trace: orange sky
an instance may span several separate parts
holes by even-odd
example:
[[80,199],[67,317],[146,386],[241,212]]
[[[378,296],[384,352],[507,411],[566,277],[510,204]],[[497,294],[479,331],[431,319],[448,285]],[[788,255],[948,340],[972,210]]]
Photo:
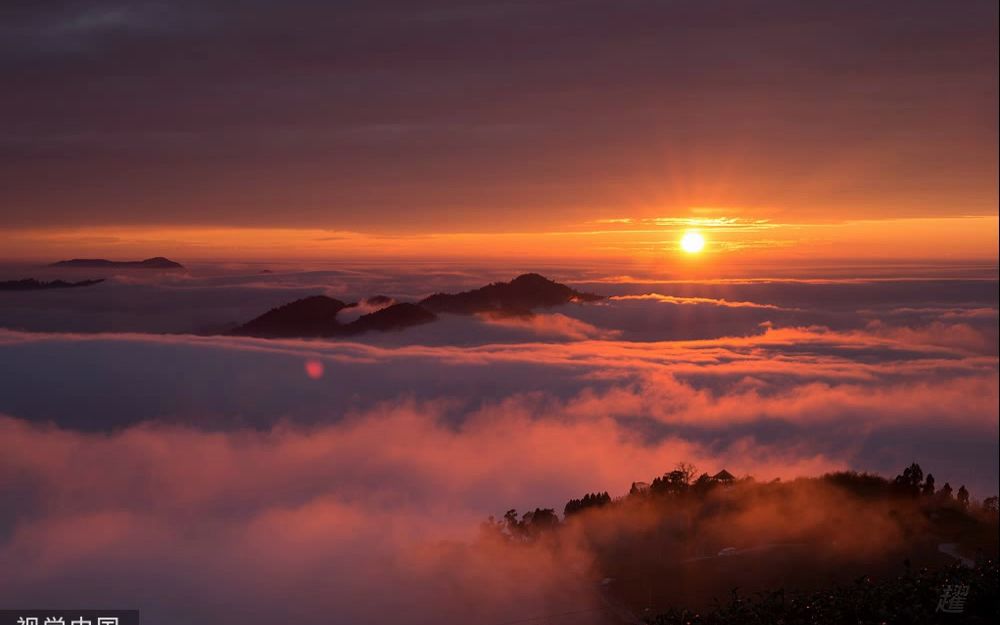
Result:
[[[391,9],[353,0],[341,3],[287,2],[256,6],[249,13],[196,1],[106,9],[72,4],[51,8],[25,5],[0,28],[0,80],[13,87],[0,102],[0,117],[17,122],[0,134],[0,258],[45,260],[75,256],[213,258],[613,258],[700,264],[833,260],[997,259],[997,5],[995,0],[820,3],[778,0],[759,7],[739,0],[682,3],[632,2],[431,3],[391,3]],[[681,229],[701,228],[710,244],[698,259],[673,256]]]
[[[42,262],[71,257],[107,257],[124,260],[163,254],[180,260],[357,260],[408,258],[511,261],[519,259],[632,261],[661,266],[666,270],[711,275],[715,269],[743,264],[793,262],[801,266],[841,259],[870,262],[917,261],[962,261],[997,262],[998,217],[963,217],[859,220],[825,223],[795,223],[720,217],[634,219],[619,217],[574,225],[556,231],[466,232],[384,234],[321,229],[148,226],[93,227],[8,230],[0,234],[0,246],[7,258]],[[706,238],[706,248],[699,254],[686,254],[679,249],[679,238],[693,229]]]

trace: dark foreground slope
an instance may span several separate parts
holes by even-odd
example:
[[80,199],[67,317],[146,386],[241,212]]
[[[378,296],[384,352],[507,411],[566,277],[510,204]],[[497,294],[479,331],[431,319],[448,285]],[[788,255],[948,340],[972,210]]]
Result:
[[855,625],[935,625],[939,624],[992,625],[1000,615],[1000,590],[997,560],[982,557],[971,567],[958,564],[929,568],[900,567],[900,573],[879,578],[864,575],[846,583],[836,583],[824,588],[808,591],[797,591],[780,588],[758,593],[741,593],[735,588],[728,599],[705,610],[674,607],[646,619],[650,625],[810,625],[849,623]]
[[[484,525],[484,535],[519,546],[587,554],[595,590],[610,611],[626,615],[624,622],[648,622],[663,625],[694,625],[862,623],[984,623],[998,614],[997,552],[998,548],[997,497],[973,502],[963,486],[956,492],[947,484],[938,490],[915,463],[893,481],[871,474],[844,472],[786,482],[756,482],[751,478],[731,479],[726,473],[695,478],[691,467],[683,465],[647,483],[635,483],[627,495],[613,499],[606,493],[591,493],[567,503],[561,519],[554,509],[535,509],[521,515],[510,509],[500,521],[492,518]],[[968,596],[960,616],[937,612],[938,601],[956,586]]]

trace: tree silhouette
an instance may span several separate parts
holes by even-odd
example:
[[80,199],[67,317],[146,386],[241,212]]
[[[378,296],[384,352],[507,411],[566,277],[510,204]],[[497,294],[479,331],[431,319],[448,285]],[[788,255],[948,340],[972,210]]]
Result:
[[946,482],[939,492],[938,494],[943,500],[947,501],[952,499],[953,488],[950,485],[950,483]]
[[684,463],[679,463],[673,471],[666,473],[661,477],[655,478],[650,486],[650,491],[656,494],[664,494],[673,495],[682,494],[688,491],[695,473],[695,466]]
[[932,496],[935,491],[935,479],[932,474],[928,473],[925,479],[924,484],[922,488],[922,495],[927,496]]
[[694,492],[699,495],[703,495],[719,484],[707,473],[703,473],[692,483],[691,487]]
[[924,475],[920,465],[914,462],[904,470],[902,474],[895,476],[894,484],[900,492],[906,493],[915,497],[919,495],[921,490],[921,484]]
[[879,475],[867,473],[859,473],[855,471],[841,471],[826,474],[821,478],[856,495],[866,497],[881,497],[886,495],[890,488],[896,488],[894,484]]
[[606,491],[602,493],[586,493],[582,499],[572,499],[564,506],[564,516],[569,517],[588,508],[594,508],[603,506],[611,503],[611,497]]
[[536,508],[535,510],[524,513],[519,520],[516,508],[506,511],[502,522],[494,523],[492,517],[489,524],[501,534],[507,538],[526,542],[537,538],[544,533],[549,532],[557,528],[560,523],[558,516],[553,509],[547,509]]
[[964,485],[961,485],[957,492],[956,499],[959,504],[964,508],[967,508],[969,504],[969,493]]
[[690,485],[694,479],[697,472],[695,465],[689,463],[681,462],[675,466],[675,472],[683,473],[684,483]]

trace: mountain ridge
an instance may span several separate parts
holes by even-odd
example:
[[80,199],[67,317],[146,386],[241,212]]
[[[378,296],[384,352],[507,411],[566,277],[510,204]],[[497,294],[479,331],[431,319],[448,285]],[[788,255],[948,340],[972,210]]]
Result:
[[419,304],[436,313],[472,314],[490,312],[495,312],[519,314],[537,308],[545,308],[573,302],[597,301],[604,298],[594,294],[579,292],[563,284],[551,280],[537,273],[525,273],[508,282],[495,282],[480,288],[455,294],[437,293],[421,300]]
[[129,268],[152,269],[184,269],[183,265],[165,257],[159,256],[137,261],[116,261],[100,258],[77,258],[58,261],[49,265],[51,267],[77,267],[100,268]]
[[0,281],[0,291],[25,291],[76,288],[91,286],[104,282],[104,279],[98,279],[84,280],[76,282],[70,282],[62,280],[43,281],[33,278],[25,278],[18,280]]
[[[551,307],[575,302],[582,303],[602,300],[604,296],[580,292],[535,273],[526,273],[508,282],[495,282],[480,288],[454,294],[436,293],[417,302],[398,302],[361,316],[348,323],[338,322],[337,315],[343,310],[357,306],[322,295],[306,297],[272,309],[233,330],[231,334],[264,338],[328,338],[350,336],[372,331],[384,332],[395,331],[436,321],[439,314],[472,315],[482,313],[509,315],[533,315],[533,309]],[[363,300],[369,303],[378,298],[380,303],[393,300],[384,296]]]

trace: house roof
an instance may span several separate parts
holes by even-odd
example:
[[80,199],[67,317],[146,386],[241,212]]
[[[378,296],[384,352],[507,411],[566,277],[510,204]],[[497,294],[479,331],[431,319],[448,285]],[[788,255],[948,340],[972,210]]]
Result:
[[730,473],[724,469],[720,471],[715,475],[711,478],[718,481],[732,481],[736,478]]

